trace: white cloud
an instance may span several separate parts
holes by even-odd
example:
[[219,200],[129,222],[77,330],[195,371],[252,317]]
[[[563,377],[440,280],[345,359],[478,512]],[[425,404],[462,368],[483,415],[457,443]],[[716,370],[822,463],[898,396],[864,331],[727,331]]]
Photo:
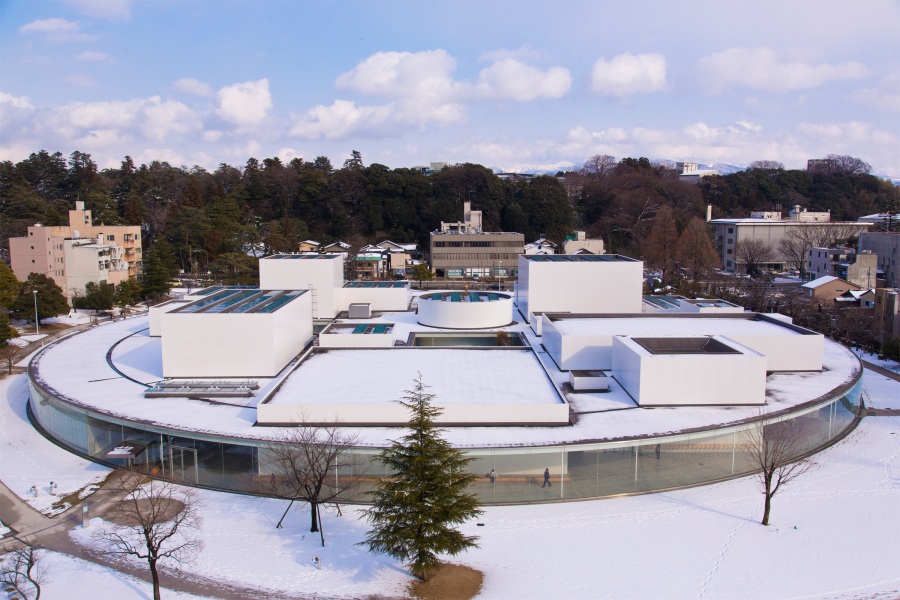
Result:
[[94,51],[85,51],[80,53],[75,56],[76,60],[85,61],[105,61],[110,59],[110,55],[106,53],[102,52]]
[[487,99],[523,101],[528,101],[538,98],[561,98],[570,90],[572,78],[567,69],[560,67],[552,67],[545,71],[512,58],[503,58],[480,72],[477,88],[482,96]]
[[201,125],[199,118],[194,112],[182,103],[169,101],[164,102],[157,96],[146,99],[136,99],[125,101],[80,102],[61,106],[39,116],[36,121],[39,128],[56,138],[85,144],[85,147],[109,146],[140,138],[161,143],[172,136],[184,136],[199,130]]
[[817,87],[831,81],[858,79],[869,75],[870,71],[865,65],[854,61],[837,64],[820,63],[816,64],[795,61],[791,62],[780,62],[772,49],[765,47],[756,48],[732,48],[712,54],[701,59],[698,64],[698,77],[701,85],[709,92],[714,94],[726,92],[734,86],[740,86],[774,92],[786,92]]
[[451,76],[456,67],[456,62],[446,51],[440,49],[415,53],[405,52],[379,52],[367,58],[351,70],[340,75],[336,81],[337,89],[390,98],[406,97],[429,98],[441,102],[454,94],[457,86]]
[[[800,123],[797,130],[814,140],[832,144],[859,143],[887,143],[896,141],[896,136],[886,132],[875,130],[867,123],[856,121],[841,123]],[[834,153],[842,153],[835,150]]]
[[32,108],[28,98],[24,96],[17,97],[5,92],[0,92],[0,108],[11,107],[9,108],[24,110]]
[[82,32],[78,23],[61,18],[50,18],[48,19],[36,20],[26,24],[19,28],[19,33],[24,34],[43,34],[48,41],[53,42],[88,41],[93,39],[93,37]]
[[891,65],[891,72],[887,75],[881,78],[875,85],[857,90],[851,96],[853,100],[861,104],[874,108],[891,112],[895,112],[900,111],[900,66],[896,65]]
[[131,0],[68,0],[68,3],[75,6],[79,11],[92,17],[109,20],[115,20],[128,19],[131,15]]
[[466,118],[466,102],[497,100],[527,101],[542,97],[559,98],[566,94],[573,82],[568,70],[558,67],[543,70],[507,56],[481,71],[477,84],[453,79],[456,62],[446,51],[439,49],[420,52],[379,52],[370,56],[337,78],[336,87],[340,90],[388,99],[384,104],[368,105],[347,99],[339,99],[328,105],[318,105],[295,119],[290,134],[296,136],[315,139],[340,139],[353,135],[376,136],[396,136],[411,128],[422,128],[433,124],[441,126],[462,121]]
[[162,102],[159,96],[154,96],[143,104],[143,121],[141,125],[141,130],[146,138],[155,141],[163,141],[172,134],[186,134],[199,129],[200,124],[193,111],[183,103],[171,101]]
[[500,49],[486,52],[479,56],[478,62],[497,62],[505,59],[526,60],[542,59],[543,54],[532,47],[526,44],[517,49],[513,50]]
[[216,112],[222,118],[241,127],[246,127],[260,124],[266,117],[272,106],[272,102],[268,79],[261,79],[256,81],[251,81],[235,84],[221,88],[217,93],[219,107]]
[[592,71],[591,88],[593,92],[603,95],[623,98],[638,93],[648,93],[665,91],[667,86],[666,81],[666,58],[660,54],[638,54],[624,53],[614,57],[608,61],[601,57],[595,64]]
[[79,26],[77,23],[60,18],[52,18],[33,21],[22,26],[19,30],[20,33],[71,33],[79,31]]
[[211,142],[215,143],[220,141],[223,136],[223,132],[218,130],[208,130],[203,132],[203,137],[204,141]]
[[173,85],[173,90],[203,97],[211,97],[213,94],[212,88],[209,84],[193,78],[180,78]]

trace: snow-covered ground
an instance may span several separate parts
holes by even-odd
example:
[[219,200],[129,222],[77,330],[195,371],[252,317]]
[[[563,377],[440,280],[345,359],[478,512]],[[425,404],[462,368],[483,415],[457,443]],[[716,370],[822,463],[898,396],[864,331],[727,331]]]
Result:
[[[27,379],[25,375],[0,380],[0,478],[11,490],[38,510],[50,514],[60,512],[64,507],[53,511],[52,505],[62,497],[82,489],[91,484],[103,480],[111,470],[105,467],[78,457],[63,450],[36,432],[28,420],[25,410],[28,393]],[[55,495],[50,495],[50,481],[56,483]],[[33,486],[37,489],[37,496],[28,490]]]
[[[900,502],[900,417],[868,417],[847,438],[816,456],[814,468],[775,497],[770,527],[759,526],[763,499],[753,478],[658,494],[549,505],[489,507],[478,521],[465,524],[464,532],[480,536],[480,547],[453,559],[485,572],[485,583],[479,599],[614,598],[706,598],[837,599],[900,597],[900,519],[895,518]],[[332,596],[401,595],[410,575],[400,565],[384,557],[374,557],[357,545],[368,529],[356,509],[347,508],[341,517],[328,508],[323,516],[327,547],[321,548],[316,534],[310,534],[306,509],[293,509],[281,530],[274,527],[286,507],[286,502],[198,490],[204,516],[201,534],[206,547],[190,570],[210,577],[262,588]],[[54,572],[54,585],[76,586],[92,598],[112,598],[106,588],[118,581],[116,600],[147,597],[150,587],[94,567],[81,569],[75,566]],[[866,386],[872,407],[900,407],[900,383],[867,371]],[[46,473],[60,479],[71,469],[83,469],[74,458],[52,444],[39,455]],[[3,412],[4,450],[7,437],[16,428],[18,443],[35,442],[36,433],[21,420],[13,421]],[[74,529],[73,538],[88,544],[96,519],[88,530]],[[7,482],[7,460],[0,460],[0,478]],[[8,397],[22,401],[14,383]],[[321,571],[314,568],[313,556],[321,559]],[[71,597],[48,592],[47,599]]]
[[866,352],[858,348],[854,348],[853,351],[859,358],[870,363],[881,367],[896,373],[900,373],[900,363],[893,360],[880,358],[877,354]]
[[[46,583],[42,584],[41,598],[48,600],[57,600],[79,598],[89,598],[93,600],[151,600],[153,596],[151,587],[147,583],[105,567],[64,554],[43,550],[40,556],[41,564],[47,568]],[[161,594],[163,598],[179,600],[204,600],[199,596],[163,589]]]

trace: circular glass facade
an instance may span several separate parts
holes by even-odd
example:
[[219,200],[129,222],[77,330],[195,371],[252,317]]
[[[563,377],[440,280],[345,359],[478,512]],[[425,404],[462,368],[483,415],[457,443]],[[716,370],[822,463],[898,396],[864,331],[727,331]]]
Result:
[[[767,423],[781,422],[774,428],[751,421],[724,427],[663,436],[588,443],[507,448],[472,448],[465,451],[472,458],[471,471],[481,476],[471,489],[484,504],[550,502],[649,492],[707,483],[750,473],[755,469],[746,454],[747,443],[763,443],[775,430],[787,426],[800,432],[797,456],[814,452],[841,437],[855,425],[862,382],[860,368],[854,380],[826,397],[768,418]],[[134,466],[154,475],[181,483],[234,492],[257,493],[270,475],[260,468],[260,452],[267,442],[184,431],[114,418],[64,399],[43,385],[29,366],[30,410],[32,417],[44,433],[68,449],[96,461],[116,467]],[[347,501],[363,501],[377,478],[390,475],[377,460],[378,448],[361,448],[352,450],[350,464],[335,475],[360,479],[360,485]],[[542,487],[544,469],[550,470],[552,486]],[[486,476],[493,470],[497,478]]]

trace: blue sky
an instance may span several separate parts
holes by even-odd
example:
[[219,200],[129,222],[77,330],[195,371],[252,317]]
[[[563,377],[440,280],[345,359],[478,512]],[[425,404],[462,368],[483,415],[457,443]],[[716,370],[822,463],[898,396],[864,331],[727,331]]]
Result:
[[855,155],[872,164],[874,173],[900,176],[900,7],[897,1],[689,1],[499,2],[453,1],[359,2],[58,0],[0,0],[0,160],[21,160],[37,150],[89,152],[102,167],[116,167],[127,153],[138,163],[160,160],[187,166],[243,165],[249,157],[311,160],[324,154],[338,167],[356,149],[367,164],[378,162],[394,168],[441,162],[473,162],[504,170],[554,169],[580,163],[595,154],[745,165],[754,160],[779,160],[789,168],[805,168],[806,159],[833,153]]

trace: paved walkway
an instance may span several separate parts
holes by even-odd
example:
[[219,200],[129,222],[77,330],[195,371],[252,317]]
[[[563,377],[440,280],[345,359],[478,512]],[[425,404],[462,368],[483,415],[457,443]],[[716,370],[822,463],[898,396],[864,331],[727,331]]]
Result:
[[900,374],[898,374],[882,367],[863,360],[862,361],[864,367],[885,376],[895,380],[896,381],[900,381]]
[[[150,574],[146,566],[111,559],[77,543],[69,535],[69,530],[81,525],[82,505],[89,503],[91,517],[104,515],[122,495],[116,484],[118,477],[114,476],[108,479],[104,486],[85,500],[57,516],[50,518],[37,511],[16,495],[0,481],[0,520],[14,532],[3,538],[0,543],[5,548],[18,546],[27,542],[33,542],[44,548],[69,555],[107,567],[145,581],[150,585]],[[201,576],[168,569],[163,566],[160,571],[160,581],[164,588],[206,597],[228,600],[245,600],[250,597],[265,600],[307,600],[313,597],[323,598],[314,594],[293,594],[281,592],[267,592],[258,588],[241,586]]]

